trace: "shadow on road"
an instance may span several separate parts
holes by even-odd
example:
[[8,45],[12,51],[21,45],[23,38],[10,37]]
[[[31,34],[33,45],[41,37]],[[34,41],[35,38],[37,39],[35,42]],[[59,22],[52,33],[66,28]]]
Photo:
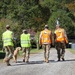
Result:
[[[17,63],[13,63],[15,64],[11,66],[23,65],[30,65],[34,64],[32,65],[37,64],[42,64],[47,63],[42,60],[39,61],[29,61],[28,63],[21,61],[17,61]],[[53,63],[54,62],[55,64],[55,60],[49,60],[49,63]]]
[[[34,64],[32,65],[37,64],[42,64],[47,63],[42,60],[39,61],[29,61],[29,63],[28,63],[21,61],[17,61],[17,63],[13,63],[15,64],[11,66],[25,65],[30,65]],[[62,62],[66,62],[75,61],[75,59],[69,59],[64,61],[60,60],[62,61],[49,60],[49,63],[53,63]]]
[[67,59],[69,60],[64,60],[67,61],[75,61],[75,59]]

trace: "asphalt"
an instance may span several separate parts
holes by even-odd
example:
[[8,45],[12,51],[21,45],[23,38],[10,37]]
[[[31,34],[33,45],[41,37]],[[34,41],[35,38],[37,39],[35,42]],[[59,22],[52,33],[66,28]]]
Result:
[[65,57],[65,61],[62,61],[62,60],[58,62],[57,59],[57,54],[56,49],[52,48],[51,48],[50,52],[49,63],[46,63],[42,60],[44,60],[44,57],[43,52],[36,54],[31,55],[30,58],[30,62],[28,64],[23,62],[22,63],[22,58],[20,59],[18,59],[18,63],[13,63],[15,62],[11,61],[11,66],[6,66],[6,64],[5,63],[1,63],[0,66],[0,75],[75,75],[75,55],[70,52],[67,50],[66,49]]

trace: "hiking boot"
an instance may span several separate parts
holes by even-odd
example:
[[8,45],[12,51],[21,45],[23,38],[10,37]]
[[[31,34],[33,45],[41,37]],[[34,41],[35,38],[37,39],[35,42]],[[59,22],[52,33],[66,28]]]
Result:
[[23,62],[25,62],[25,59],[23,59]]
[[11,64],[7,63],[7,66],[11,66]]
[[4,58],[4,62],[9,62],[9,58]]
[[29,63],[29,61],[26,61],[26,63]]
[[17,63],[17,61],[13,61],[16,63]]
[[60,59],[57,60],[60,61]]
[[49,63],[48,57],[46,60],[46,63]]
[[62,57],[62,61],[65,61],[64,57],[63,59]]
[[29,59],[28,60],[27,58],[26,63],[29,63]]
[[44,62],[46,62],[46,59],[44,59]]

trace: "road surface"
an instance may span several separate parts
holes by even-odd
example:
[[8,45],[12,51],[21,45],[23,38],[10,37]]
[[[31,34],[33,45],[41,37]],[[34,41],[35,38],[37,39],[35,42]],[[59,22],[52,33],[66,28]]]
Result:
[[30,56],[30,63],[29,64],[22,62],[22,59],[18,59],[18,63],[13,63],[13,61],[11,61],[11,66],[6,66],[6,64],[5,63],[1,63],[0,66],[0,75],[75,75],[75,55],[71,53],[67,50],[66,51],[65,57],[65,61],[59,61],[58,63],[57,58],[57,54],[55,49],[53,48],[51,48],[50,54],[49,63],[47,63],[43,62],[44,57],[43,56],[43,52],[39,53],[40,54],[35,54]]

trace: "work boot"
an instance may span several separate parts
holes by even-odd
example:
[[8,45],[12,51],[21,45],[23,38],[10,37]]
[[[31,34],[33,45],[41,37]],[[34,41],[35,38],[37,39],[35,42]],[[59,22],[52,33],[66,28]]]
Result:
[[7,66],[11,66],[11,64],[7,63]]
[[58,58],[58,61],[60,61],[60,58]]
[[26,61],[26,63],[29,63],[29,61]]
[[49,63],[49,61],[47,57],[46,59],[46,63]]
[[23,59],[23,62],[25,62],[25,59]]
[[29,59],[27,59],[26,63],[29,63]]
[[4,62],[9,62],[9,58],[4,58]]
[[11,66],[9,62],[9,58],[4,58],[4,62],[8,65],[6,66]]
[[64,57],[63,59],[62,57],[62,61],[65,61]]
[[17,61],[13,61],[16,63],[17,63]]
[[46,62],[46,58],[45,57],[44,62]]

